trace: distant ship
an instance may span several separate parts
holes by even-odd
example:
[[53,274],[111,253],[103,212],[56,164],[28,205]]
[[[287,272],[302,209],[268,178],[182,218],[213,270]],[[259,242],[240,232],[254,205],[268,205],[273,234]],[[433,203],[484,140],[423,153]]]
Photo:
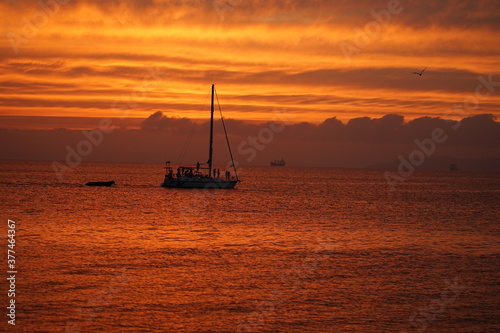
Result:
[[179,166],[175,173],[168,160],[166,163],[166,172],[162,186],[168,188],[186,188],[207,189],[211,188],[222,189],[233,189],[239,181],[230,147],[221,111],[221,119],[223,126],[234,171],[234,176],[232,176],[229,170],[225,171],[224,179],[220,177],[220,169],[213,168],[213,135],[214,101],[215,87],[212,83],[210,130],[208,161],[206,167],[198,162],[195,166]]
[[270,166],[285,166],[286,164],[283,158],[280,160],[275,160],[270,162]]
[[459,170],[457,166],[455,164],[451,164],[449,168],[450,171],[457,171]]

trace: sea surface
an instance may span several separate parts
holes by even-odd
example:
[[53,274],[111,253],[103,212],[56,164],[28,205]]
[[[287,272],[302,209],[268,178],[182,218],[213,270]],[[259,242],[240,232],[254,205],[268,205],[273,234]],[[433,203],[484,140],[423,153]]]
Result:
[[[15,221],[16,317],[15,326],[8,324],[8,282],[2,278],[0,331],[31,332],[500,332],[500,175],[457,172],[418,172],[391,190],[380,170],[365,170],[277,167],[244,167],[239,170],[242,181],[235,190],[188,190],[161,188],[163,165],[139,164],[83,163],[58,180],[49,162],[18,162],[0,161],[0,172],[2,272],[7,278],[8,219]],[[85,187],[84,182],[114,180],[114,187]]]

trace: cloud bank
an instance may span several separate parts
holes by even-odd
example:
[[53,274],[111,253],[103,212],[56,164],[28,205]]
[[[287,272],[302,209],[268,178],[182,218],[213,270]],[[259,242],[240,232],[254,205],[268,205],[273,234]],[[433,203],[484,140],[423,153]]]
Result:
[[[272,122],[260,123],[226,119],[226,126],[229,132],[235,158],[242,165],[267,165],[269,161],[284,157],[290,166],[305,166],[358,168],[369,167],[392,168],[399,155],[405,156],[419,147],[417,143],[431,139],[435,130],[440,129],[447,138],[442,142],[435,144],[435,150],[422,168],[445,169],[452,163],[456,163],[465,171],[500,171],[500,124],[491,113],[476,115],[458,121],[433,117],[422,117],[406,121],[402,115],[389,114],[379,118],[359,117],[343,122],[334,117],[329,118],[318,124],[307,122],[292,123]],[[102,143],[96,145],[89,156],[84,156],[83,161],[163,163],[166,159],[176,163],[194,163],[207,159],[208,123],[167,115],[158,111],[143,120],[140,129],[116,129],[111,133],[103,135]],[[82,131],[61,129],[45,130],[12,130],[2,129],[0,133],[0,140],[7,143],[0,155],[0,159],[65,160],[69,147],[76,151],[80,142],[87,138]],[[215,128],[216,163],[224,166],[229,159],[221,126],[218,122]]]

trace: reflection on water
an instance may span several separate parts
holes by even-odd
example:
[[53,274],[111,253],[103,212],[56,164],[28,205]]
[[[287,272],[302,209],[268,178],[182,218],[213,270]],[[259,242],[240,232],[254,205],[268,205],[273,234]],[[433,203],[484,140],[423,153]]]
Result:
[[[163,177],[160,165],[120,164],[86,164],[74,170],[62,183],[58,182],[48,163],[24,163],[2,162],[0,167],[3,219],[14,219],[18,224],[17,237],[19,256],[17,329],[26,332],[402,332],[500,332],[498,320],[498,290],[500,177],[492,174],[444,173],[421,172],[392,192],[379,171],[290,168],[244,168],[241,173],[242,181],[235,190],[214,191],[167,189],[159,187]],[[84,183],[94,180],[115,180],[115,187],[84,187]]]

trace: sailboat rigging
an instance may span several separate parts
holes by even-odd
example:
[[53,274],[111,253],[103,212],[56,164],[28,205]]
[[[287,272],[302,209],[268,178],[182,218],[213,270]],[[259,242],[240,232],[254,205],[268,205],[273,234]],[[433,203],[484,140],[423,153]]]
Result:
[[[160,186],[170,188],[206,188],[229,189],[233,189],[239,181],[232,153],[229,142],[222,112],[219,103],[219,109],[222,123],[234,172],[234,176],[232,176],[230,171],[226,170],[223,178],[220,177],[220,169],[213,168],[213,139],[214,133],[213,129],[214,117],[214,108],[215,86],[213,83],[212,86],[211,105],[210,118],[209,154],[207,163],[208,167],[203,167],[199,162],[194,166],[178,166],[175,175],[170,161],[166,161],[166,172],[164,180]],[[209,172],[203,174],[203,169]],[[217,100],[218,103],[218,95]]]

